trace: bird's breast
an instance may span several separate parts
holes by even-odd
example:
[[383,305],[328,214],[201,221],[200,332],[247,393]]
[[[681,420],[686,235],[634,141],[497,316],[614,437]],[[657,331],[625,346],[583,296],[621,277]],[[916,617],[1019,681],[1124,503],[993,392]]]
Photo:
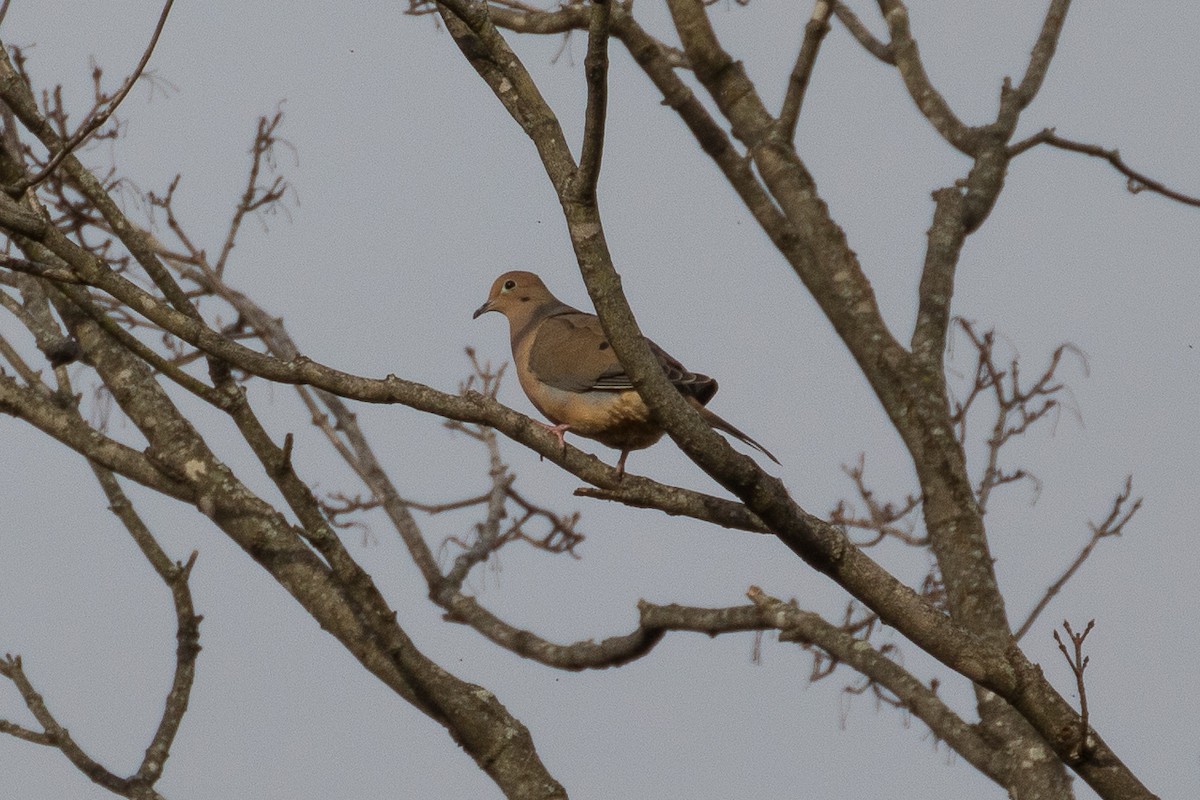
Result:
[[649,410],[634,390],[572,392],[548,385],[522,374],[521,385],[534,406],[554,424],[569,424],[571,432],[600,442],[615,449],[628,450],[648,447],[660,439],[663,433],[650,419]]

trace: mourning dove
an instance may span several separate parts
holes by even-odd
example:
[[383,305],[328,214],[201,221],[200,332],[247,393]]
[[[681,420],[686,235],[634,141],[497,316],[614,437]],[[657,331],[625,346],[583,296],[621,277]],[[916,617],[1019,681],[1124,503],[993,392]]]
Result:
[[[502,275],[493,283],[487,301],[474,312],[473,318],[494,310],[506,315],[510,325],[512,351],[519,383],[535,407],[555,424],[547,427],[563,443],[563,433],[568,430],[621,451],[616,472],[622,476],[629,451],[646,448],[658,441],[665,432],[654,421],[611,347],[597,317],[568,306],[555,298],[536,274],[515,270]],[[646,340],[666,376],[711,426],[734,436],[779,463],[767,449],[704,406],[719,389],[715,378],[691,372],[652,341]]]

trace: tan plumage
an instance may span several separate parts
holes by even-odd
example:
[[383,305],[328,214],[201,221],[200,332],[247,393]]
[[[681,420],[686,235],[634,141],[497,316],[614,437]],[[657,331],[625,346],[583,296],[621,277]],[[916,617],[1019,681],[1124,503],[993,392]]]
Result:
[[[514,364],[520,384],[534,406],[555,424],[549,429],[561,438],[566,429],[621,451],[617,472],[622,474],[628,451],[648,447],[660,439],[664,431],[655,424],[612,349],[596,316],[574,309],[555,298],[536,274],[519,270],[505,273],[495,280],[486,302],[474,313],[474,317],[496,310],[509,319]],[[665,375],[712,427],[730,434],[779,462],[761,445],[705,407],[718,390],[717,382],[712,377],[688,371],[683,365],[651,341],[647,340]]]

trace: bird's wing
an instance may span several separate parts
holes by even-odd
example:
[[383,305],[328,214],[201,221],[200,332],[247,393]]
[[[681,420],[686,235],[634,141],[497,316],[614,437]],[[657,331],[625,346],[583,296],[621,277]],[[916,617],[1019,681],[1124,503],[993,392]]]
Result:
[[529,369],[540,382],[566,391],[583,392],[594,390],[609,390],[614,391],[633,388],[605,336],[596,317],[579,311],[569,311],[544,318],[532,334],[534,339],[529,352]]
[[[533,334],[535,338],[530,350],[529,367],[539,381],[566,391],[618,391],[632,389],[632,383],[611,347],[596,316],[575,310],[545,318]],[[683,394],[694,397],[702,404],[707,403],[717,390],[717,382],[710,377],[688,371],[682,364],[653,342],[647,342],[667,377]]]

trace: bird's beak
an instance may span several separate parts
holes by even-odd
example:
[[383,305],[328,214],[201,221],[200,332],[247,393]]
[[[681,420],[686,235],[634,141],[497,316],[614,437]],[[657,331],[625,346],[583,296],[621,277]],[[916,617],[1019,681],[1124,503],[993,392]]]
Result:
[[476,319],[483,314],[488,312],[494,310],[490,299],[479,307],[472,315],[472,319]]

